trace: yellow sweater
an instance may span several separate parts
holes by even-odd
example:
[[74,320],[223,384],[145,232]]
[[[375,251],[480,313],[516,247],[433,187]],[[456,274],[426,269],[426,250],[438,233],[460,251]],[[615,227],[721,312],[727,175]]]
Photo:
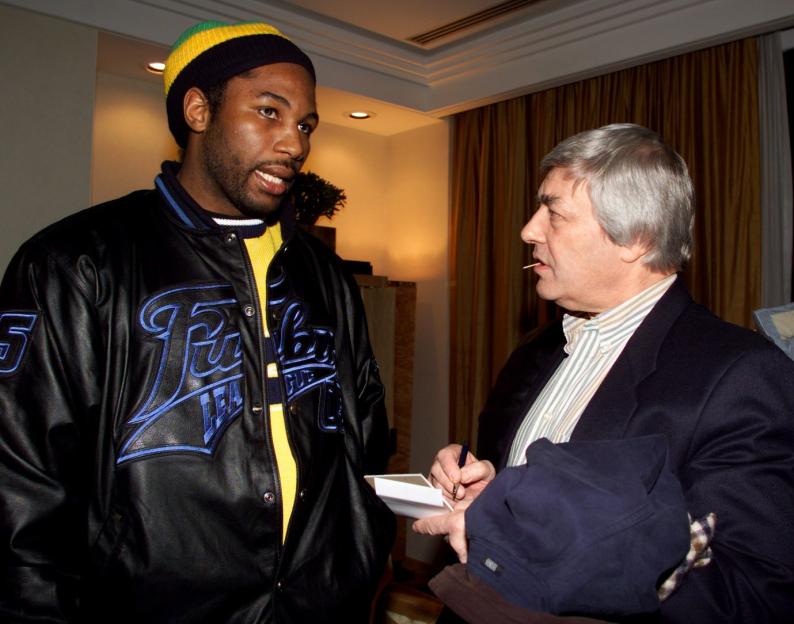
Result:
[[[297,486],[297,471],[286,429],[283,403],[270,404],[268,410],[272,440],[276,457],[277,470],[282,496],[282,543],[285,539],[289,521],[294,504]],[[266,320],[267,303],[266,282],[267,269],[276,252],[282,243],[280,224],[276,224],[267,228],[263,234],[256,238],[244,238],[253,269],[260,306],[260,313],[265,335],[269,336]],[[272,378],[279,376],[276,364],[268,364],[267,377]]]

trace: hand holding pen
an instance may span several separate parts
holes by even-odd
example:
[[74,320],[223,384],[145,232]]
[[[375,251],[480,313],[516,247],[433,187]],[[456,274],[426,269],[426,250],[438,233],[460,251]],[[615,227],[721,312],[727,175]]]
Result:
[[[469,450],[469,444],[467,441],[462,444],[462,446],[458,461],[458,468],[461,469],[465,466],[467,457]],[[454,485],[452,491],[452,497],[453,501],[456,500],[456,496],[460,485],[460,479]]]
[[495,470],[491,462],[478,460],[468,449],[468,445],[451,444],[441,449],[437,454],[431,467],[429,478],[433,485],[443,490],[446,497],[452,501],[458,501],[464,499],[474,499],[495,476]]

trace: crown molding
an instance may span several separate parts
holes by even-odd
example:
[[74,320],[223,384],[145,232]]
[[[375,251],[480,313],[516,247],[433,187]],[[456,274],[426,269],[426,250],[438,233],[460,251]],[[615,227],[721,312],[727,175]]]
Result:
[[168,46],[183,30],[199,20],[266,20],[281,29],[313,58],[321,84],[378,99],[438,117],[495,101],[738,38],[794,25],[794,3],[788,0],[585,0],[549,3],[543,11],[534,11],[468,37],[429,50],[381,36],[270,0],[69,0],[1,0],[5,3],[92,26],[100,29]]
[[485,40],[478,42],[481,47],[476,63],[466,63],[465,55],[455,67],[442,67],[430,84],[431,95],[427,111],[440,116],[633,66],[708,47],[740,38],[794,26],[794,4],[786,0],[767,0],[751,3],[740,0],[669,0],[665,2],[635,0],[613,3],[608,7],[598,1],[582,3],[578,9],[591,8],[592,12],[571,15],[573,7],[559,14],[560,21],[544,23],[536,19],[532,33],[515,26],[502,32],[502,41],[491,45]]

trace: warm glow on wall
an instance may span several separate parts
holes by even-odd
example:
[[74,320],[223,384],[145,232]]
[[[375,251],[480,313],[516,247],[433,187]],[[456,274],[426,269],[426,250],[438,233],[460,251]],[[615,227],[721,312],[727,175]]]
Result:
[[448,190],[448,129],[443,122],[387,138],[348,130],[330,124],[320,125],[312,139],[313,148],[306,167],[344,189],[348,197],[347,205],[329,221],[323,220],[321,224],[335,227],[337,251],[344,259],[370,261],[375,273],[404,281],[435,281],[445,277],[447,268]]

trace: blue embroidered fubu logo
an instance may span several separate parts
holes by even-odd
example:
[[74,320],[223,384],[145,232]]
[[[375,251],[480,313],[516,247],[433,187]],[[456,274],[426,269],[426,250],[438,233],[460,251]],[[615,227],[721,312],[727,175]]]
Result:
[[305,326],[305,314],[302,304],[293,301],[286,308],[279,330],[276,335],[277,352],[288,400],[290,401],[313,389],[319,390],[318,417],[318,425],[322,431],[337,431],[342,423],[342,411],[341,396],[337,380],[336,355],[334,348],[334,335],[330,330]]
[[277,278],[269,283],[270,301],[269,305],[282,311],[281,321],[274,334],[276,353],[288,401],[292,401],[311,390],[318,392],[317,403],[318,426],[321,430],[330,432],[340,430],[343,426],[341,390],[338,381],[336,352],[334,346],[334,333],[330,329],[309,325],[304,304],[298,300],[287,296],[289,289],[286,277],[283,271]]
[[8,376],[17,371],[23,359],[28,347],[30,338],[38,316],[36,313],[24,312],[5,312],[0,314],[0,376]]
[[123,444],[117,463],[154,454],[174,451],[211,454],[224,431],[243,410],[241,338],[239,331],[230,321],[230,314],[239,307],[231,286],[226,283],[176,288],[151,297],[141,307],[138,319],[139,326],[149,338],[160,342],[159,358],[147,397],[126,424],[134,428]]

